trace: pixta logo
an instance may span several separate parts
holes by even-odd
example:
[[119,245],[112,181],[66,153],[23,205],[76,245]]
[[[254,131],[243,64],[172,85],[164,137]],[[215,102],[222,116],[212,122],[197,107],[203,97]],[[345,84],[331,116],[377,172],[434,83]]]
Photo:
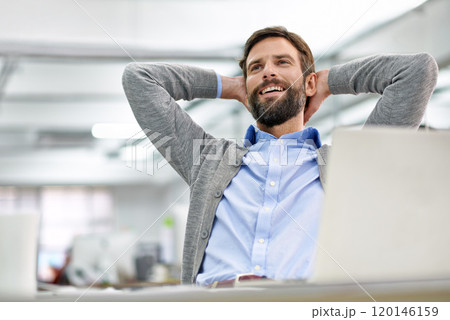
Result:
[[125,148],[126,152],[125,159],[126,157],[126,166],[149,175],[153,175],[167,164],[168,164],[171,159],[171,147],[167,144],[172,138],[161,134],[157,132],[153,132],[149,129],[144,129],[134,135],[127,140]]

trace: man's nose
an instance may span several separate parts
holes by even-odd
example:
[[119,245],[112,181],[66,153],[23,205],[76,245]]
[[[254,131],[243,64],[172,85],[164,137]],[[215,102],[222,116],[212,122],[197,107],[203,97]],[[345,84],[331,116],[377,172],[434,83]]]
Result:
[[271,63],[267,63],[264,68],[263,77],[265,79],[270,79],[278,76],[277,75],[277,74],[274,67]]

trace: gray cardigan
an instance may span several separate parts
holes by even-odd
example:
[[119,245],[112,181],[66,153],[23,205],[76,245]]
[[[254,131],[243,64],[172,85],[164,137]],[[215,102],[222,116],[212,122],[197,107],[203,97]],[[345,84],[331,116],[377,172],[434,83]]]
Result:
[[[190,204],[186,228],[181,277],[183,283],[194,283],[200,268],[212,228],[216,210],[224,190],[239,170],[242,159],[248,150],[226,139],[217,139],[206,132],[175,102],[180,99],[189,100],[196,98],[215,98],[217,93],[217,80],[215,71],[184,65],[162,64],[130,63],[125,69],[123,76],[123,86],[130,105],[139,124],[153,143],[172,166],[190,187]],[[417,128],[422,120],[427,105],[436,83],[438,71],[435,60],[429,54],[416,54],[414,55],[381,55],[355,60],[345,64],[332,67],[329,74],[329,86],[332,94],[379,93],[381,97],[367,120],[365,125],[381,125],[402,126]],[[318,160],[321,182],[325,183],[325,170],[328,146],[324,145],[318,151],[319,155]]]

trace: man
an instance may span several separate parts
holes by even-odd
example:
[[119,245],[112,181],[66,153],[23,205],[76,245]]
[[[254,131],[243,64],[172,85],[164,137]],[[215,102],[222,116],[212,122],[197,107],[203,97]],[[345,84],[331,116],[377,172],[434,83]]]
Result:
[[[158,149],[190,187],[191,200],[186,229],[182,270],[182,282],[208,286],[226,284],[246,273],[246,278],[294,279],[310,277],[324,190],[327,146],[322,146],[316,129],[303,127],[330,94],[355,94],[369,92],[382,94],[365,125],[392,125],[418,128],[436,83],[437,67],[433,58],[427,54],[405,55],[383,55],[364,58],[315,73],[313,57],[309,48],[302,38],[282,27],[273,27],[256,31],[247,41],[240,64],[244,76],[232,78],[218,75],[213,71],[189,66],[162,64],[131,64],[126,67],[123,77],[124,90],[137,120],[142,128],[149,130],[148,137],[163,136],[170,140]],[[216,139],[201,128],[174,102],[179,99],[212,98],[237,99],[244,104],[256,120],[256,126],[252,125],[247,130],[244,147],[225,139]]]

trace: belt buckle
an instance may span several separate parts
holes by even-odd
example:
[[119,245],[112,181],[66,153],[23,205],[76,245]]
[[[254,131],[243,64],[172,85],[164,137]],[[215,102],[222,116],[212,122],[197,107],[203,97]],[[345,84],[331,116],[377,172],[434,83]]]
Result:
[[246,276],[253,276],[256,274],[252,273],[243,273],[241,274],[237,274],[234,282],[234,286],[237,286],[240,282],[240,278]]

